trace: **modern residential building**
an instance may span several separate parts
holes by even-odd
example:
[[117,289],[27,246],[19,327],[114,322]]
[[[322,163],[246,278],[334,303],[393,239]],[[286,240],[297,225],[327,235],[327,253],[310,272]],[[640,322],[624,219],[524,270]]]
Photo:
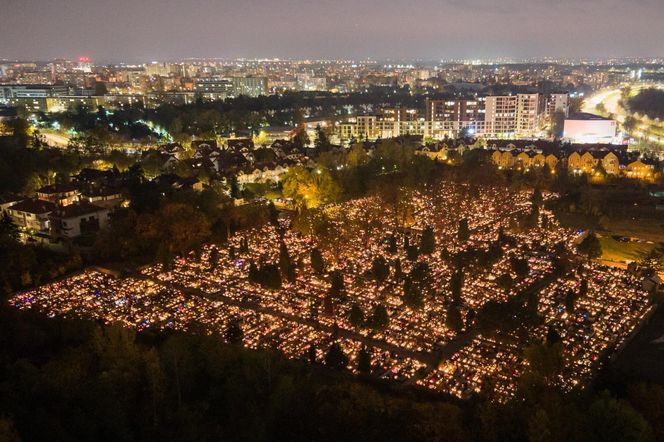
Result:
[[37,190],[37,198],[41,200],[50,202],[57,205],[67,206],[79,200],[80,193],[77,187],[71,184],[54,184],[45,186]]
[[243,95],[251,97],[257,97],[263,95],[268,95],[267,78],[263,77],[233,77],[232,79],[233,91],[233,95],[238,96]]
[[483,96],[475,99],[462,99],[438,100],[426,99],[425,104],[426,125],[425,136],[433,138],[455,137],[464,131],[472,135],[484,132],[485,108],[485,100]]
[[12,206],[26,199],[24,196],[11,193],[0,195],[0,216],[4,217],[10,215],[8,209]]
[[531,94],[522,94],[499,96],[486,96],[485,129],[486,134],[499,137],[510,136],[534,136],[540,127],[543,105],[540,94],[535,93]]
[[182,73],[182,66],[178,64],[172,63],[160,63],[154,62],[145,65],[145,74],[149,76],[154,76],[167,77],[171,75],[178,75]]
[[87,233],[94,233],[107,225],[109,218],[109,209],[100,207],[86,201],[82,201],[71,205],[58,207],[49,214],[51,239],[55,240],[66,239],[72,239]]
[[223,100],[232,95],[234,86],[232,82],[226,79],[197,79],[194,85],[194,89],[197,95],[205,101]]
[[540,94],[534,93],[536,94],[517,94],[516,132],[516,134],[521,135],[532,136],[538,131],[541,120],[540,120],[543,108]]
[[15,204],[8,208],[7,212],[17,226],[21,229],[28,231],[39,232],[44,234],[48,233],[50,226],[49,216],[57,207],[53,202],[36,199],[26,199]]
[[353,139],[358,140],[368,139],[369,140],[394,138],[403,135],[424,135],[426,130],[426,122],[417,109],[407,108],[388,108],[377,114],[363,115],[348,119],[338,125],[338,133],[342,142]]
[[297,81],[297,86],[299,90],[308,91],[323,91],[327,90],[327,81],[325,77],[320,77],[316,76],[306,73],[301,73],[296,75]]
[[109,209],[113,209],[122,205],[124,201],[122,194],[120,191],[109,188],[105,188],[101,189],[92,189],[83,193],[81,196],[81,201],[86,201],[97,206]]
[[29,99],[53,97],[68,95],[71,92],[69,86],[65,85],[33,84],[4,84],[0,86],[0,100],[8,101],[12,99]]
[[35,112],[40,111],[48,111],[48,105],[47,100],[56,97],[67,96],[70,92],[69,86],[63,85],[33,84],[4,84],[0,86],[0,103],[15,107],[22,107],[29,111]]
[[484,119],[484,98],[470,99],[436,100],[427,98],[425,101],[426,111],[426,120],[439,122],[458,121],[475,121]]

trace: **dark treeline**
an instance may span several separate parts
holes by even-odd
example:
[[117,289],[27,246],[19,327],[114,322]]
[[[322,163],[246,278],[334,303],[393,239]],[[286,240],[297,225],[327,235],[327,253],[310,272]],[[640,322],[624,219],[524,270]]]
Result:
[[75,319],[45,319],[40,314],[2,310],[0,325],[0,439],[4,441],[78,440],[119,441],[143,440],[176,441],[232,440],[298,440],[509,441],[637,441],[662,440],[664,391],[661,386],[637,384],[624,387],[621,399],[605,391],[565,394],[544,385],[546,370],[539,364],[523,377],[518,398],[507,404],[491,403],[483,393],[468,401],[452,401],[413,389],[366,381],[331,368],[335,365],[333,344],[326,357],[314,362],[288,361],[275,352],[245,350],[233,343],[232,324],[224,337],[198,334],[194,325],[189,333],[145,331],[138,334],[123,328]]
[[642,114],[654,119],[660,118],[664,118],[664,91],[652,88],[651,88],[640,91],[636,96],[632,97],[627,100],[627,106],[631,112]]

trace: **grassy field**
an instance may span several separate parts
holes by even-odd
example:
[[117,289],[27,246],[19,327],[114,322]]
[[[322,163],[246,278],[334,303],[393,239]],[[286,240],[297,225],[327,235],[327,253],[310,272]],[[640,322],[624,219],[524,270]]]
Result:
[[636,237],[645,240],[656,242],[664,242],[664,219],[644,218],[640,218],[636,220],[612,219],[607,223],[608,230],[607,235],[615,235],[631,237]]
[[601,236],[600,239],[603,254],[602,259],[606,261],[617,262],[623,262],[636,261],[652,250],[656,245],[643,242],[625,242],[616,240],[608,236]]

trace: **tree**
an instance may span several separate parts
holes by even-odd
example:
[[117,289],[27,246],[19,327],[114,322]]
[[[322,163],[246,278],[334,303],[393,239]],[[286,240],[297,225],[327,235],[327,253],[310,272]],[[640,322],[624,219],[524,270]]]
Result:
[[664,386],[660,384],[643,383],[628,386],[628,394],[629,402],[650,424],[653,428],[653,439],[659,441],[664,440],[664,407],[661,405],[664,404]]
[[456,333],[460,332],[463,327],[463,321],[460,310],[456,305],[452,304],[447,310],[446,321],[446,325],[448,328]]
[[394,141],[395,140],[384,140],[379,143],[374,155],[374,157],[383,170],[390,171],[404,171],[411,162],[414,154],[414,149],[406,143]]
[[279,214],[277,209],[273,201],[269,200],[267,204],[267,209],[269,221],[275,226],[278,227],[279,225]]
[[0,220],[0,243],[4,244],[8,241],[12,243],[18,242],[20,237],[19,229],[18,228],[9,214],[5,212]]
[[257,277],[257,281],[262,287],[274,290],[278,290],[282,287],[282,283],[280,271],[278,266],[274,264],[265,264],[258,270]]
[[219,252],[218,248],[214,247],[215,248],[212,248],[209,255],[209,259],[210,267],[212,270],[216,269],[219,264]]
[[318,248],[312,248],[310,255],[311,264],[314,271],[319,274],[323,274],[325,271],[325,262],[321,252]]
[[371,374],[371,354],[367,347],[362,347],[358,354],[358,371],[363,374]]
[[302,148],[306,147],[310,144],[310,140],[305,127],[303,124],[299,126],[295,135],[293,138],[293,142],[298,148]]
[[513,287],[514,283],[514,281],[510,274],[506,273],[505,273],[501,275],[496,279],[496,285],[500,288],[507,292]]
[[11,132],[12,136],[11,140],[13,145],[20,148],[24,148],[28,146],[29,138],[30,140],[29,134],[30,126],[27,120],[20,118],[15,118],[6,123],[6,124]]
[[424,230],[421,238],[420,247],[420,253],[427,255],[433,253],[435,249],[435,238],[433,229],[429,225]]
[[341,298],[345,290],[345,286],[344,282],[343,275],[340,270],[337,269],[332,272],[330,276],[331,287],[330,288],[330,295],[336,298]]
[[560,335],[556,329],[552,327],[550,327],[547,331],[546,341],[545,341],[547,345],[551,346],[552,345],[559,344],[562,340]]
[[588,410],[588,417],[586,421],[585,430],[587,440],[592,441],[604,442],[633,441],[646,441],[650,439],[650,429],[646,421],[626,402],[612,398],[606,391],[600,397],[591,404]]
[[0,440],[7,442],[20,442],[21,439],[15,429],[12,421],[8,419],[4,418],[0,418]]
[[578,299],[579,295],[575,291],[570,289],[566,294],[565,299],[565,307],[567,312],[569,313],[573,313],[575,309],[576,303]]
[[451,295],[453,303],[457,304],[461,303],[461,299],[462,291],[464,280],[464,275],[462,270],[458,268],[458,270],[454,272],[452,276],[450,281],[450,285]]
[[309,362],[313,364],[316,363],[317,359],[317,353],[315,345],[312,342],[309,347],[307,351],[307,358]]
[[142,159],[140,164],[142,169],[147,177],[152,178],[156,177],[161,173],[164,163],[161,158],[155,155],[148,155]]
[[350,310],[348,318],[349,322],[354,328],[358,329],[364,326],[364,315],[362,310],[357,303],[353,303]]
[[319,166],[313,172],[301,166],[290,167],[283,180],[283,193],[285,197],[293,199],[299,207],[314,208],[337,201],[341,194],[341,187],[335,180],[327,169]]
[[228,323],[224,334],[226,341],[232,344],[241,344],[244,336],[243,331],[241,327],[241,320],[238,318],[231,318]]
[[595,106],[595,110],[600,114],[606,114],[607,112],[607,110],[605,105],[602,101]]
[[369,161],[369,157],[364,147],[361,143],[357,143],[352,146],[348,152],[346,156],[346,162],[350,168],[357,168],[366,165]]
[[664,92],[655,88],[649,88],[640,91],[636,96],[632,97],[627,100],[627,106],[631,112],[647,115],[650,119],[664,118],[664,104],[662,104],[664,100]]
[[531,200],[532,205],[536,206],[541,207],[541,206],[543,202],[543,197],[542,193],[539,188],[535,188],[532,195]]
[[348,358],[343,351],[340,346],[336,341],[330,347],[325,357],[325,363],[328,367],[339,369],[344,368],[349,364]]
[[256,264],[252,261],[251,261],[249,266],[248,273],[248,278],[250,282],[257,283],[259,282],[259,270]]
[[409,245],[406,249],[406,256],[408,260],[412,261],[416,261],[418,258],[420,250],[419,249],[416,245]]
[[383,305],[377,304],[374,309],[370,321],[370,326],[375,330],[382,330],[386,328],[389,324],[389,317],[386,309]]
[[388,252],[391,254],[396,254],[398,250],[397,247],[397,242],[396,237],[393,232],[387,239],[388,243]]
[[400,258],[396,258],[393,262],[394,270],[394,277],[398,282],[403,277],[403,273]]
[[522,279],[528,276],[530,269],[529,264],[527,260],[523,258],[519,258],[515,256],[510,257],[510,263],[513,271],[514,271],[518,278]]
[[384,257],[380,256],[375,258],[374,259],[372,265],[372,275],[380,285],[382,283],[388,278],[390,270],[388,265]]
[[539,409],[533,414],[532,414],[528,420],[528,427],[527,429],[529,442],[547,442],[551,441],[551,436],[550,421],[545,410]]
[[280,245],[279,266],[282,275],[289,283],[294,283],[296,279],[295,267],[292,262],[287,248],[285,243],[283,241]]
[[562,138],[564,130],[564,124],[566,116],[564,112],[559,110],[554,112],[551,119],[551,126],[550,133],[552,137],[557,138]]
[[586,256],[588,260],[599,258],[602,254],[602,249],[600,241],[597,237],[593,232],[589,232],[583,240],[577,245],[577,249],[578,253]]
[[316,130],[315,148],[319,154],[324,152],[328,152],[331,148],[331,144],[329,140],[328,136],[324,129],[319,125],[317,125]]
[[546,385],[553,386],[557,381],[557,376],[561,373],[565,363],[562,351],[562,345],[558,343],[550,345],[546,343],[538,342],[531,345],[524,350],[524,354],[525,358],[528,362],[528,373],[531,378],[539,379]]
[[625,132],[629,134],[636,129],[638,122],[638,121],[634,116],[630,115],[625,118],[625,119],[622,125]]
[[168,203],[162,207],[154,214],[144,214],[139,217],[136,228],[140,241],[147,241],[155,245],[153,250],[163,247],[171,254],[184,254],[208,239],[211,233],[210,228],[210,223],[202,213],[188,204]]
[[422,291],[418,285],[416,285],[410,277],[406,277],[404,281],[403,288],[404,295],[403,296],[403,301],[405,305],[415,310],[422,308],[424,305],[424,299]]
[[95,95],[100,96],[106,95],[108,92],[108,90],[105,82],[98,82],[100,81],[96,82],[95,83],[94,87]]
[[417,285],[421,288],[424,288],[429,285],[431,276],[431,270],[427,262],[417,262],[412,268],[409,274],[410,279]]
[[459,220],[459,224],[457,236],[459,241],[463,242],[467,241],[470,237],[470,232],[469,228],[468,221],[466,218]]

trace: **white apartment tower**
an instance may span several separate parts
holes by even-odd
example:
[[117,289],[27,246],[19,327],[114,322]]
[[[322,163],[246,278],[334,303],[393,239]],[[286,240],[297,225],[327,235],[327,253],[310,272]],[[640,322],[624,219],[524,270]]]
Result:
[[542,108],[540,94],[535,93],[533,94],[523,94],[500,96],[486,96],[485,128],[486,133],[496,136],[512,136],[517,135],[526,136],[533,135],[538,131]]

